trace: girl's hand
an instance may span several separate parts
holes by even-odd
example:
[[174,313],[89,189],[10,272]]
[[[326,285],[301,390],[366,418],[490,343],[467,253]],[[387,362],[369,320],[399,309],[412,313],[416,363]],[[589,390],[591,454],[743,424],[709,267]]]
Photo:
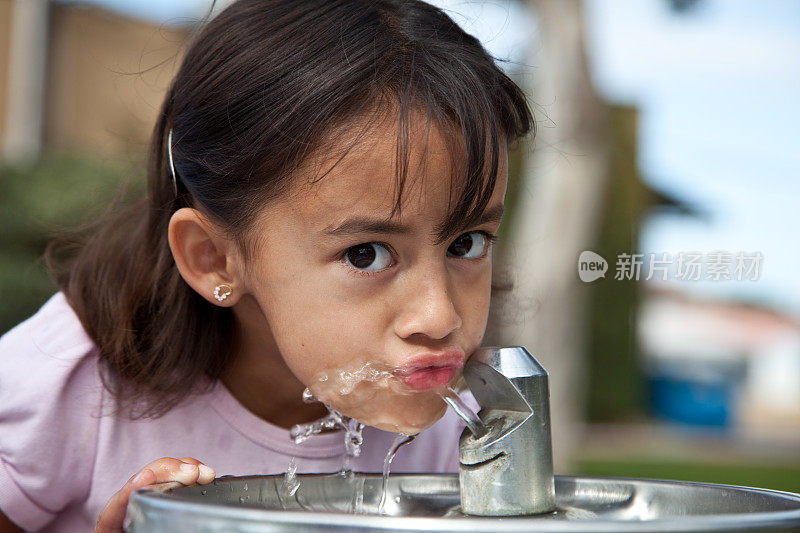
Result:
[[161,458],[147,465],[130,479],[118,492],[113,495],[99,516],[95,529],[95,533],[122,533],[129,496],[133,490],[168,482],[177,482],[187,486],[195,484],[209,484],[215,477],[215,473],[211,468],[192,458],[175,459],[171,458]]

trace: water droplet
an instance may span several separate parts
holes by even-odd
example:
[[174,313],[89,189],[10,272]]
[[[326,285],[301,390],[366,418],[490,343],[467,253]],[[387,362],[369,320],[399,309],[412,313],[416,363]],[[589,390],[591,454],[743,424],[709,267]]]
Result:
[[240,503],[244,503],[249,500],[249,496],[242,496],[244,497],[240,497],[239,500]]
[[246,482],[243,488],[243,491],[248,491],[248,485]]
[[292,458],[285,474],[284,482],[284,486],[288,492],[289,496],[294,496],[298,489],[299,489],[300,483],[296,475],[297,466],[294,458]]
[[307,388],[303,391],[302,396],[302,400],[306,403],[312,403],[317,401],[317,400],[313,395],[310,390],[310,389]]
[[201,491],[201,495],[204,496],[208,495],[207,494],[207,489],[206,491],[205,489]]

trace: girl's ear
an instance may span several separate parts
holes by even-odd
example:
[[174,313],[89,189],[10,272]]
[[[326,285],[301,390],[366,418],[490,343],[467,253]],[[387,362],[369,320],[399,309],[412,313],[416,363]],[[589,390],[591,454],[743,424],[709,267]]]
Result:
[[181,208],[173,214],[170,220],[168,232],[169,244],[178,269],[184,280],[199,294],[213,304],[228,307],[237,303],[242,296],[242,285],[237,276],[239,256],[238,249],[233,240],[225,236],[222,231],[198,210],[190,208]]

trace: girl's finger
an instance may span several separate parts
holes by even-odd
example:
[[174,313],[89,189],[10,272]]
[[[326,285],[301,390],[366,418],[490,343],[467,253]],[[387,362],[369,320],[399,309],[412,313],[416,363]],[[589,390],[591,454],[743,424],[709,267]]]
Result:
[[134,490],[155,483],[156,479],[155,473],[151,469],[146,468],[133,477],[116,493],[112,497],[99,516],[95,528],[95,533],[120,533],[123,531],[122,526],[125,516],[130,493]]
[[200,476],[199,461],[193,460],[192,462],[171,458],[161,458],[147,465],[143,471],[147,469],[152,470],[156,477],[155,483],[163,483],[173,481],[179,482],[184,485],[190,485],[196,483]]
[[193,458],[189,457],[183,457],[181,461],[197,465],[199,470],[199,476],[196,482],[201,485],[209,483],[214,480],[215,476],[214,470],[197,460]]
[[156,474],[156,483],[161,483],[175,481],[185,485],[190,485],[195,483],[202,484],[210,483],[214,479],[215,475],[214,470],[196,459],[189,457],[185,457],[181,459],[167,458],[158,459],[147,465],[144,469],[150,469]]
[[182,459],[162,458],[151,462],[129,480],[111,499],[99,516],[95,529],[95,533],[119,533],[123,531],[122,526],[131,492],[136,489],[162,483],[175,482],[185,485],[190,485],[195,483],[204,484],[211,482],[215,476],[214,471],[194,458],[187,457]]

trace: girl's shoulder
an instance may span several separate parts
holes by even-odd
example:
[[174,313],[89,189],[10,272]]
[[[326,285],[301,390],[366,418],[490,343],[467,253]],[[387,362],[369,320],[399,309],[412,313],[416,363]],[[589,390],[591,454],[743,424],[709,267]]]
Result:
[[4,421],[2,414],[9,411],[10,406],[17,406],[17,415],[10,420],[21,420],[23,415],[70,407],[83,402],[95,403],[98,399],[100,379],[97,371],[98,363],[96,346],[83,328],[77,316],[62,293],[56,293],[35,314],[0,337],[0,422]]
[[0,337],[0,508],[13,520],[32,530],[39,529],[55,517],[55,512],[69,504],[71,499],[85,497],[93,464],[103,391],[97,368],[96,348],[63,295],[58,293],[43,305],[37,313]]
[[83,328],[78,317],[69,304],[64,294],[60,292],[54,295],[33,315],[29,318],[10,330],[0,338],[0,358],[6,353],[26,354],[37,358],[42,356],[59,358],[67,356],[87,355],[95,350],[95,345]]

